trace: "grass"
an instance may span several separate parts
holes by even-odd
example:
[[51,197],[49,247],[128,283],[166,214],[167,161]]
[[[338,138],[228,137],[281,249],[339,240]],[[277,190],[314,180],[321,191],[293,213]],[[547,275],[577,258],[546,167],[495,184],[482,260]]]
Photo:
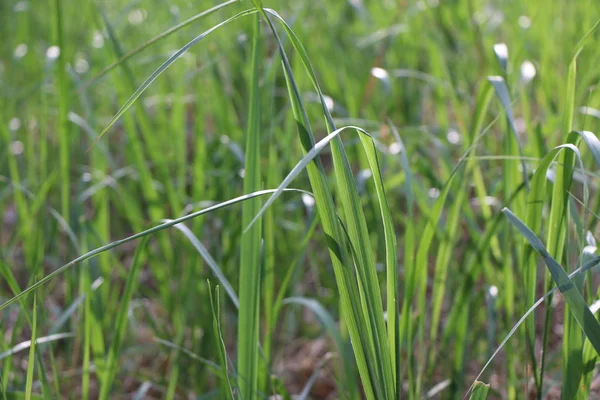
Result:
[[218,398],[265,399],[275,395],[304,399],[489,398],[591,398],[598,395],[596,367],[600,343],[596,238],[600,204],[597,181],[600,164],[598,73],[600,13],[592,0],[544,2],[337,1],[320,3],[267,1],[213,2],[110,0],[77,4],[55,0],[47,7],[28,1],[9,0],[0,4],[0,88],[0,328],[0,398]]

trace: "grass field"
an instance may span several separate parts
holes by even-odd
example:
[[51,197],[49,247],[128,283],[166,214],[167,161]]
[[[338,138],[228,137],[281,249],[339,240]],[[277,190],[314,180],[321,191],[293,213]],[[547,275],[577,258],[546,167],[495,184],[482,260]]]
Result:
[[583,399],[600,397],[600,377],[595,368],[600,350],[598,251],[600,133],[600,33],[598,0],[515,1],[453,0],[226,1],[151,0],[1,0],[0,13],[0,399],[68,398],[73,399],[461,399]]

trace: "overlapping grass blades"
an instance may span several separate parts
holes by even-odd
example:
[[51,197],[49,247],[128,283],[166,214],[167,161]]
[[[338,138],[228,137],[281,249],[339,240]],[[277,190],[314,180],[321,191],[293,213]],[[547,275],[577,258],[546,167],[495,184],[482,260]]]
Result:
[[[42,371],[47,361],[40,356],[47,338],[76,337],[73,366],[84,368],[75,379],[85,396],[98,378],[102,399],[112,396],[121,370],[124,313],[118,304],[121,286],[105,284],[97,293],[91,276],[114,277],[125,283],[124,309],[130,307],[136,273],[146,264],[159,293],[148,299],[166,311],[167,317],[158,322],[135,301],[129,316],[136,320],[142,314],[170,353],[163,381],[165,398],[174,398],[178,391],[194,390],[219,382],[211,396],[250,399],[276,394],[289,399],[283,377],[272,377],[279,335],[296,323],[293,308],[282,305],[299,304],[313,311],[343,355],[318,361],[299,398],[306,398],[325,361],[344,374],[336,383],[339,397],[379,399],[424,397],[428,385],[454,399],[462,389],[470,363],[480,359],[481,349],[495,356],[524,321],[538,396],[544,396],[545,355],[551,353],[544,336],[541,363],[535,351],[535,323],[527,317],[556,290],[536,301],[537,251],[515,233],[496,205],[503,202],[544,240],[558,279],[574,286],[588,303],[595,298],[590,280],[583,291],[584,276],[599,260],[582,255],[568,283],[557,267],[573,265],[575,241],[568,236],[577,229],[577,244],[583,243],[584,227],[596,224],[577,215],[578,187],[570,181],[584,182],[583,207],[587,207],[587,173],[579,176],[576,133],[545,157],[547,135],[560,129],[554,124],[555,105],[564,102],[563,134],[572,130],[574,115],[574,62],[569,71],[565,99],[555,102],[547,85],[514,86],[513,59],[499,56],[503,77],[486,81],[457,68],[474,66],[449,60],[467,36],[457,26],[475,11],[472,4],[421,8],[407,6],[408,15],[389,15],[371,4],[334,2],[325,6],[343,22],[322,23],[308,18],[310,4],[292,4],[298,35],[316,22],[320,38],[310,42],[311,59],[288,22],[258,1],[243,3],[250,8],[210,28],[171,56],[139,87],[136,69],[146,69],[148,60],[130,57],[217,10],[229,11],[229,0],[180,23],[176,11],[159,22],[175,26],[126,54],[130,29],[140,33],[155,29],[157,21],[126,30],[98,7],[90,6],[98,33],[105,30],[115,51],[98,51],[88,59],[92,69],[118,59],[74,92],[84,74],[72,74],[73,83],[63,87],[65,64],[48,69],[55,78],[56,95],[43,94],[42,144],[25,143],[26,155],[0,156],[11,178],[0,177],[0,197],[20,215],[11,249],[24,249],[31,287],[0,258],[0,272],[15,297],[0,306],[7,314],[22,305],[9,343],[0,342],[8,360],[2,368],[2,380],[15,372],[10,343],[36,324],[32,337],[44,331],[49,318],[40,312],[34,322],[24,296],[80,262],[79,295],[75,297],[76,275],[68,274],[66,308],[48,334],[36,340],[37,365],[31,360],[20,388],[33,397],[37,377],[46,398],[54,390],[60,398],[59,371],[51,358],[52,372]],[[566,312],[562,395],[587,397],[597,355],[594,343],[585,338],[571,309]],[[40,258],[54,262],[43,246],[53,243],[36,230],[38,210],[55,200],[73,217],[89,206],[94,216],[56,218],[71,240],[67,252],[84,254],[38,281]],[[123,117],[123,125],[115,139],[128,141],[123,153],[112,142],[87,157],[64,128],[65,100],[76,93],[93,107],[69,102],[80,118],[68,118],[95,140],[94,126],[112,111],[113,101],[124,105],[97,138]],[[121,162],[130,163],[133,182],[91,186],[66,207],[64,191],[75,182],[76,168],[93,172],[93,180],[117,178]],[[218,36],[208,52],[183,54],[214,31],[250,15],[254,31],[223,44]],[[142,239],[173,226],[185,234],[189,244],[178,235],[157,234],[158,246],[136,251],[131,271],[110,250],[133,240]],[[319,214],[309,206],[282,200],[281,192],[306,170]],[[528,377],[517,342],[508,351],[507,394],[515,397]],[[23,102],[2,97],[0,139],[9,144],[21,134],[6,127]],[[242,191],[250,194],[175,220],[164,220],[165,214],[189,209],[190,202],[229,198]],[[89,96],[89,86],[117,66],[123,68],[112,76],[117,96]],[[55,144],[62,168],[37,175],[32,156],[38,148],[44,161]],[[505,130],[486,124],[494,88],[508,123]],[[405,63],[393,76],[427,77],[415,91],[413,84],[368,74]],[[311,300],[294,278],[305,274],[305,253],[320,301]],[[530,57],[547,83],[549,61],[558,59],[549,46]],[[230,212],[207,220],[199,216],[244,200],[242,219]],[[324,231],[334,272],[330,275],[323,254],[312,247]],[[430,28],[418,43],[400,33],[399,21],[412,29]],[[496,335],[511,325],[518,309],[526,313],[496,350]],[[52,335],[79,311],[81,323],[73,324],[76,334]],[[197,282],[197,276],[215,276],[225,294]],[[595,159],[600,159],[596,136],[582,132]],[[343,47],[355,43],[355,34],[369,36],[358,42],[367,58]],[[454,124],[461,143],[445,142],[444,133]],[[154,383],[145,377],[134,397],[143,398]],[[393,217],[404,253],[399,272]],[[486,54],[478,47],[479,73],[487,75]],[[327,82],[327,97],[321,91],[311,62],[319,62],[319,82]],[[401,150],[387,148],[390,130],[380,120],[386,120]],[[123,234],[141,232],[92,251],[86,251]],[[504,155],[475,156],[475,151],[495,151],[502,142]],[[158,94],[142,104],[141,95],[151,84]],[[77,156],[64,168],[65,142]],[[50,285],[35,292],[38,303],[55,289]],[[146,212],[150,220],[165,222],[144,232]],[[171,44],[163,41],[154,54],[171,53]],[[321,163],[321,157],[333,160],[333,176]],[[476,381],[473,399],[489,389]],[[525,136],[538,120],[536,142]],[[237,364],[227,358],[237,339]],[[579,297],[570,301],[589,318]],[[194,306],[190,294],[211,301]],[[241,302],[229,279],[239,280]],[[478,26],[474,32],[481,47],[484,32]],[[391,120],[401,126],[407,150]],[[546,185],[554,170],[553,195]],[[548,22],[543,11],[533,25]],[[137,287],[142,297],[155,288]],[[537,44],[532,34],[535,28],[527,31],[527,41]],[[113,312],[119,329],[110,331]],[[318,100],[322,113],[306,102]],[[278,229],[286,230],[285,240],[277,239]],[[140,202],[128,190],[141,190]],[[297,137],[306,154],[298,156]],[[236,318],[239,326],[220,326]],[[496,284],[500,295],[487,297]],[[350,168],[362,168],[356,180]],[[186,72],[174,77],[172,66]],[[172,144],[162,133],[173,131]],[[492,126],[495,134],[480,140]],[[263,39],[276,47],[257,45]],[[156,80],[169,68],[165,81]],[[216,182],[222,176],[234,184]],[[515,140],[517,127],[523,147]],[[189,228],[181,223],[196,218]],[[169,106],[155,107],[155,99]],[[440,43],[453,47],[448,54]],[[211,222],[219,223],[215,236]],[[37,139],[33,129],[27,140]]]
[[[28,294],[60,275],[68,269],[77,265],[84,261],[129,242],[146,237],[160,231],[167,229],[176,225],[193,219],[205,214],[245,201],[245,200],[264,195],[274,193],[277,189],[263,190],[241,196],[225,201],[176,219],[171,220],[141,232],[113,242],[90,251],[76,258],[53,271],[0,305],[1,310],[18,301]],[[300,191],[297,189],[287,189],[290,191]]]
[[[108,399],[110,395],[110,391],[116,376],[118,367],[118,359],[125,335],[128,322],[128,315],[130,312],[130,304],[136,289],[139,283],[139,274],[142,266],[140,260],[150,236],[144,236],[138,245],[135,252],[131,268],[129,272],[121,298],[122,305],[115,320],[115,334],[112,340],[106,359],[104,370],[100,371],[101,377],[101,385],[99,399]],[[85,298],[89,299],[90,295]]]
[[80,90],[84,90],[106,75],[129,59],[161,40],[188,26],[209,15],[230,5],[237,3],[240,0],[229,0],[224,2],[191,17],[156,36],[150,39],[123,55],[116,61],[107,66],[86,83]]
[[[241,12],[212,27],[196,37],[176,52],[170,57],[143,82],[121,107],[100,133],[96,139],[88,149],[88,151],[101,139],[116,122],[133,104],[150,85],[167,69],[179,58],[194,45],[216,30],[240,18],[258,12],[252,8]],[[120,65],[122,61],[117,64]]]
[[[563,268],[548,252],[539,238],[517,217],[509,209],[504,209],[503,211],[510,221],[526,239],[530,244],[543,258],[558,288],[563,295],[567,303],[570,307],[571,312],[588,339],[592,344],[598,354],[600,354],[600,324],[593,315],[575,283],[566,273]],[[581,351],[582,347],[578,349]]]
[[[262,235],[260,220],[242,236],[240,254],[239,284],[240,306],[238,316],[237,354],[238,358],[238,381],[241,399],[257,399],[258,389],[259,357],[260,292],[262,274],[260,248]],[[260,126],[259,65],[261,50],[261,33],[258,14],[253,21],[252,44],[252,52],[250,70],[249,107],[245,149],[244,190],[248,192],[259,190],[261,185],[260,152]],[[247,224],[260,208],[259,198],[243,202],[242,223]]]
[[221,328],[220,298],[219,291],[219,286],[216,286],[214,296],[210,287],[210,282],[208,282],[209,290],[209,296],[213,318],[213,333],[218,342],[218,351],[219,363],[221,367],[220,382],[221,380],[221,397],[227,400],[234,400],[233,389],[228,372],[228,364],[227,355],[223,338],[223,334]]
[[487,384],[477,381],[479,382],[476,382],[472,393],[470,397],[470,400],[483,400],[487,399],[488,392],[490,386]]
[[[510,331],[494,352],[476,379],[478,379],[505,344],[542,302],[550,298],[556,289],[567,292],[564,296],[571,307],[576,306],[577,317],[573,313],[578,329],[582,329],[595,349],[598,342],[596,336],[598,322],[593,322],[588,318],[594,318],[591,314],[587,305],[581,296],[580,289],[572,282],[582,282],[585,272],[598,265],[600,258],[596,257],[587,261],[568,276],[558,262],[551,256],[542,243],[533,232],[541,230],[543,211],[547,191],[548,173],[562,152],[570,152],[578,162],[579,168],[583,171],[583,164],[576,144],[583,138],[596,163],[600,167],[600,142],[597,137],[590,132],[584,131],[580,132],[576,131],[568,135],[566,144],[558,146],[547,154],[538,164],[530,181],[531,185],[527,200],[527,219],[524,223],[508,209],[503,210],[512,224],[516,226],[525,238],[525,244],[523,248],[523,261],[525,265],[525,278],[527,282],[526,288],[530,288],[535,281],[537,265],[535,253],[541,254],[545,261],[557,286],[551,290],[534,303],[535,290],[528,290],[526,298],[531,306]],[[543,394],[542,385],[543,381],[540,376],[535,376],[539,395]],[[579,383],[582,378],[581,374],[585,371],[581,370],[574,377],[573,372],[570,378]],[[584,199],[588,197],[587,184],[584,180]],[[527,331],[529,335],[533,334],[531,322]],[[587,329],[581,326],[580,321],[587,321]],[[583,349],[583,345],[576,350],[580,353]],[[562,190],[568,193],[570,188],[566,187]],[[535,354],[532,354],[534,364],[535,366]],[[532,340],[531,335],[527,340]],[[595,345],[592,340],[596,341]]]
[[[362,208],[351,171],[340,138],[335,134],[331,139],[331,147],[336,178],[345,219],[345,227],[340,226],[340,222],[337,218],[331,194],[327,187],[322,165],[316,160],[306,166],[325,233],[329,241],[329,247],[340,295],[342,315],[348,327],[364,389],[368,398],[392,399],[396,397],[397,389],[394,369],[396,364],[390,359],[398,355],[390,353],[390,342],[397,340],[386,336],[382,302],[372,251]],[[330,135],[337,132],[321,91],[305,51],[287,24],[274,11],[261,8],[261,12],[276,37],[283,62],[284,70],[293,112],[298,125],[300,139],[306,152],[310,152],[314,147],[314,138],[292,69],[278,34],[272,23],[268,13],[281,20],[291,42],[300,58],[320,99]],[[372,170],[374,180],[380,180],[379,169]],[[349,244],[354,251],[354,263],[347,249]],[[350,243],[346,243],[343,231],[347,228]],[[380,199],[380,208],[388,207],[385,199]],[[394,270],[393,275],[397,276],[395,261],[393,266],[386,266]],[[353,263],[355,267],[356,279],[352,270]],[[387,250],[395,253],[395,248]],[[255,1],[255,6],[260,7],[259,3]]]

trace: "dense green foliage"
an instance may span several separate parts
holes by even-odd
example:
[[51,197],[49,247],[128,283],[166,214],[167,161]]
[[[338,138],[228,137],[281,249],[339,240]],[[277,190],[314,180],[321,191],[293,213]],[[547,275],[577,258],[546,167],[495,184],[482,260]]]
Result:
[[600,106],[598,61],[600,57],[600,10],[595,1],[396,1],[342,0],[322,2],[297,1],[81,0],[2,0],[0,8],[0,398],[184,398],[263,399],[275,394],[303,399],[492,398],[586,398],[600,395],[592,386],[600,343],[596,240],[599,217]]

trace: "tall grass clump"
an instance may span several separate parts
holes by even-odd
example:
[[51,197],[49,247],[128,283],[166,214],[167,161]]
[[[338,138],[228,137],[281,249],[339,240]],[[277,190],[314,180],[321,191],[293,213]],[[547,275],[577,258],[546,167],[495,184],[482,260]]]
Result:
[[597,185],[600,143],[596,135],[600,114],[593,66],[598,57],[598,14],[592,0],[546,6],[540,1],[509,5],[480,2],[331,2],[227,1],[199,6],[185,1],[83,2],[77,7],[55,0],[48,19],[42,7],[25,0],[1,5],[5,41],[0,50],[0,218],[0,390],[4,398],[149,398],[302,399],[539,398],[594,398],[595,365],[600,349],[596,236],[598,216]]

